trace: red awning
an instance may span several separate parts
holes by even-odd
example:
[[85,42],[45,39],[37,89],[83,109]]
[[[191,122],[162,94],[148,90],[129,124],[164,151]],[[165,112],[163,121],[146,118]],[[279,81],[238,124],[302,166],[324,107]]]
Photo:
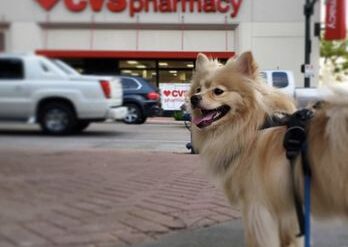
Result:
[[[143,59],[196,59],[198,52],[194,51],[113,51],[79,50],[36,50],[36,53],[40,55],[44,55],[48,57],[63,58],[109,58],[128,59],[132,58]],[[235,52],[210,52],[201,51],[208,56],[213,58],[226,59],[234,56]]]

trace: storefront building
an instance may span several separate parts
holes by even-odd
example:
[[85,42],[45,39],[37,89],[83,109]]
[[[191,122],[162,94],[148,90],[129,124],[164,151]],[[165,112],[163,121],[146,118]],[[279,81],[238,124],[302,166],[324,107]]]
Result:
[[[223,61],[246,50],[251,50],[262,69],[285,69],[294,71],[297,86],[303,86],[303,76],[300,71],[300,66],[304,61],[304,33],[303,0],[132,0],[12,0],[10,1],[0,1],[0,51],[11,52],[33,52],[65,60],[83,73],[96,74],[124,74],[144,77],[157,85],[161,83],[182,83],[189,82],[197,53],[201,52]],[[313,36],[312,59],[314,67],[318,72],[319,43],[317,38]],[[318,4],[313,20],[319,21],[319,4]],[[311,80],[316,84],[318,77]]]

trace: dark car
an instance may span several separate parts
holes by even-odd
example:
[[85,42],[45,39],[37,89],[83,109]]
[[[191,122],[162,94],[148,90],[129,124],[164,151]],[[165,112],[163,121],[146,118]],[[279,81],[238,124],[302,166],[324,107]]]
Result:
[[160,96],[159,89],[153,85],[148,81],[140,77],[123,76],[119,76],[120,79],[123,86],[124,99],[123,105],[128,107],[128,113],[123,121],[128,124],[141,124],[145,122],[147,118],[153,116],[157,116],[161,114],[160,100]]

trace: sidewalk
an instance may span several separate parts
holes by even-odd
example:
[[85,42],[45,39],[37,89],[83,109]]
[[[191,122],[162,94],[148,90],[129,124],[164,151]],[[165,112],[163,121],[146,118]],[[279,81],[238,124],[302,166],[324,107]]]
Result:
[[[216,225],[210,227],[184,231],[177,233],[173,233],[163,236],[160,240],[150,243],[131,246],[133,247],[245,247],[243,236],[244,233],[242,224],[240,220],[235,220],[230,222]],[[339,222],[321,223],[314,221],[312,224],[312,237],[311,244],[315,247],[348,247],[348,225]]]
[[[239,211],[230,207],[221,191],[212,186],[204,173],[197,155],[173,153],[90,149],[82,151],[48,151],[20,150],[14,151],[0,150],[0,247],[183,247],[236,247],[243,246],[243,233]],[[348,225],[338,224],[321,225],[313,222],[314,247],[348,247]]]
[[175,124],[184,126],[184,121],[178,121],[176,120],[172,117],[149,117],[146,122],[146,123],[155,124]]
[[48,151],[20,150],[12,151],[0,150],[0,247],[119,247],[152,242],[160,239],[163,235],[174,232],[182,232],[223,223],[239,217],[239,212],[230,208],[223,194],[209,183],[196,155],[160,152],[150,152],[90,149],[82,151]]

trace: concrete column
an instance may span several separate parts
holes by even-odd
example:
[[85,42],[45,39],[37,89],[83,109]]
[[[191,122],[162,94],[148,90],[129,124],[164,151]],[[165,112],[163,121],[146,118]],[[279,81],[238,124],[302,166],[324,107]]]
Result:
[[40,28],[37,23],[31,22],[12,22],[9,29],[9,37],[11,46],[7,50],[11,52],[32,52],[37,49],[41,49],[43,45],[43,37],[42,32]]

